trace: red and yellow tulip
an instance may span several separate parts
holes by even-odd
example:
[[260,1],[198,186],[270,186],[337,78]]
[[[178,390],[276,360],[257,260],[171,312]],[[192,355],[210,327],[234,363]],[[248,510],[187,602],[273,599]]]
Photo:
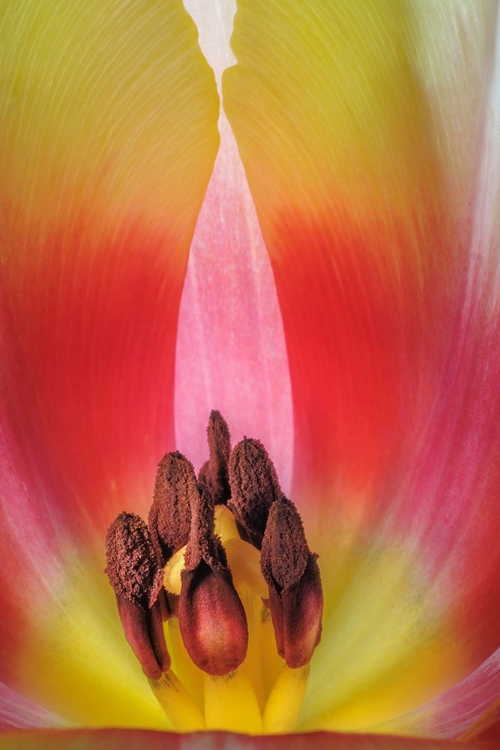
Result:
[[[2,352],[0,413],[1,562],[0,747],[65,747],[306,748],[452,747],[454,741],[474,741],[497,720],[500,703],[500,307],[500,93],[499,12],[496,0],[238,0],[230,53],[231,4],[186,2],[200,29],[201,52],[195,24],[180,0],[4,0],[0,8],[0,339]],[[147,517],[156,465],[167,449],[185,451],[198,466],[205,460],[204,427],[211,408],[222,410],[236,440],[247,434],[262,439],[274,457],[282,486],[300,510],[312,549],[318,552],[325,599],[322,640],[312,659],[309,682],[293,737],[250,737],[228,734],[176,735],[159,708],[123,636],[112,591],[103,572],[105,529],[123,509]]]

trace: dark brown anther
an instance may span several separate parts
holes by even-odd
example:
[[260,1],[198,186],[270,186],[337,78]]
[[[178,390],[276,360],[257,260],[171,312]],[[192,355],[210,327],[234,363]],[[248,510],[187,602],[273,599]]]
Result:
[[184,559],[185,567],[181,574],[181,589],[178,612],[181,635],[191,658],[196,665],[210,675],[224,675],[236,669],[243,661],[247,653],[248,631],[244,609],[234,586],[224,549],[219,538],[214,534],[213,501],[207,488],[200,484],[200,496],[192,508],[192,519],[191,532]]
[[191,520],[190,499],[193,494],[197,497],[197,487],[196,476],[192,465],[180,452],[173,452],[165,455],[159,464],[156,477],[153,501],[149,514],[148,522],[154,544],[158,548],[163,566],[180,548],[186,545],[189,538],[190,524]]
[[151,679],[158,680],[170,666],[170,659],[167,651],[163,630],[160,597],[163,581],[163,572],[158,560],[147,524],[138,516],[122,512],[109,528],[106,537],[106,548],[107,566],[105,571],[115,592],[120,617],[127,640],[139,661],[145,674]]
[[230,494],[228,474],[228,462],[231,449],[229,427],[219,411],[213,410],[210,415],[207,431],[209,452],[209,460],[202,467],[199,474],[199,480],[207,486],[213,498],[215,504],[226,504]]
[[317,556],[309,551],[301,519],[294,505],[283,496],[273,504],[270,510],[261,550],[261,567],[263,575],[269,587],[269,600],[278,651],[290,668],[298,668],[309,663],[315,648],[320,641],[323,606],[323,596]]
[[282,494],[275,468],[264,447],[258,440],[246,438],[234,447],[229,460],[229,479],[231,491],[231,498],[228,504],[234,515],[242,538],[252,543],[257,549],[261,549],[262,541],[270,507]]

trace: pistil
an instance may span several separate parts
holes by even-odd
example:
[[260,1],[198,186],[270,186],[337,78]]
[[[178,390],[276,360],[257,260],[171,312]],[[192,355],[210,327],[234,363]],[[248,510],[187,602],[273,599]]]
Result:
[[244,609],[234,585],[224,549],[220,540],[214,533],[214,510],[213,501],[208,490],[204,485],[200,485],[200,491],[192,499],[192,521],[191,532],[184,559],[185,567],[181,574],[181,590],[179,602],[179,619],[182,636],[188,652],[196,665],[211,676],[224,676],[238,668],[244,660],[247,652],[248,630]]
[[308,547],[300,516],[292,502],[283,496],[274,466],[261,442],[247,437],[231,450],[229,428],[218,411],[211,412],[208,429],[209,457],[197,479],[192,464],[177,451],[164,456],[158,468],[148,526],[137,516],[122,512],[108,530],[106,545],[108,563],[106,571],[114,590],[125,635],[143,669],[153,692],[176,730],[222,729],[252,733],[293,731],[307,686],[310,661],[320,638],[323,601],[317,557]]

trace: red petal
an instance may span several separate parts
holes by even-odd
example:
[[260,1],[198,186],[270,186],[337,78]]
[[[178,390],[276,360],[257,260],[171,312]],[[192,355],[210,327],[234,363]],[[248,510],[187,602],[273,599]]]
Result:
[[113,2],[77,3],[52,0],[42,5],[24,0],[8,5],[2,15],[2,37],[9,40],[2,62],[2,128],[0,191],[2,210],[2,338],[4,354],[2,385],[20,454],[53,492],[51,514],[62,513],[63,524],[100,533],[125,503],[147,503],[158,458],[173,445],[173,381],[177,316],[190,241],[218,144],[217,123],[218,103],[213,77],[196,44],[196,30],[181,4],[130,4],[122,13]]
[[80,730],[9,733],[0,736],[0,748],[20,750],[50,750],[55,747],[82,750],[89,747],[93,750],[110,750],[116,748],[127,750],[199,750],[283,750],[307,750],[312,747],[321,750],[441,750],[463,750],[464,745],[433,740],[427,741],[394,737],[320,733],[285,736],[263,736],[255,737],[218,732],[211,732],[181,735],[150,731],[105,729],[96,731]]
[[[0,35],[4,41],[0,73],[0,164],[1,260],[0,339],[2,351],[1,494],[2,569],[1,668],[3,678],[34,696],[77,712],[86,724],[93,710],[105,714],[103,692],[118,707],[117,684],[101,689],[112,673],[99,678],[83,660],[77,669],[79,631],[101,666],[103,644],[90,642],[98,636],[90,622],[110,622],[107,595],[94,589],[84,633],[77,589],[83,584],[99,588],[101,578],[88,562],[103,571],[103,533],[115,515],[125,508],[146,514],[153,489],[156,463],[173,443],[173,382],[177,317],[190,240],[218,147],[217,121],[219,105],[213,76],[197,45],[195,27],[181,2],[130,2],[123,7],[112,0],[46,0],[18,0],[2,4]],[[77,699],[62,684],[58,671],[84,687],[85,699]]]

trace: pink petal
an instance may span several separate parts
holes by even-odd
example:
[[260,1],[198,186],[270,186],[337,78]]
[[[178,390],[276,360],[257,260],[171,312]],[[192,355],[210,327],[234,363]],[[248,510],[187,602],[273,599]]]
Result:
[[[209,412],[215,408],[222,412],[230,427],[233,444],[245,435],[263,440],[275,462],[284,490],[289,486],[292,466],[293,436],[290,384],[282,321],[269,259],[235,141],[223,112],[220,119],[221,145],[193,238],[180,311],[177,345],[175,394],[176,432],[179,449],[188,455],[197,467],[207,459],[206,428]],[[200,29],[200,45],[219,78],[225,67],[235,61],[228,46],[234,10],[229,3],[218,4],[216,9],[196,0],[186,3]]]
[[64,726],[66,724],[60,718],[51,714],[35,704],[27,700],[4,685],[0,683],[0,730],[3,732],[19,728],[24,730],[36,728]]

